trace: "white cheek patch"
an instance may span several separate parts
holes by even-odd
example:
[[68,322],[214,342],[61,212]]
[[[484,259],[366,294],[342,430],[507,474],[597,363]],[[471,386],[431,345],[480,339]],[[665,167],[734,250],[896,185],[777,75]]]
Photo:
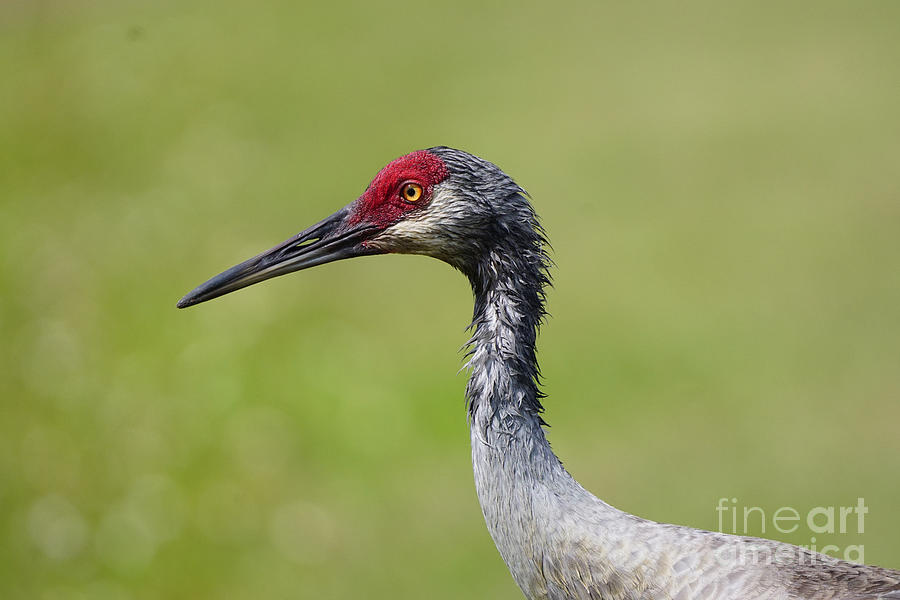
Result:
[[434,189],[430,203],[425,207],[386,229],[370,241],[370,245],[387,252],[429,255],[446,261],[460,252],[460,245],[464,240],[460,238],[460,225],[465,222],[464,201],[454,196],[450,188],[440,183]]

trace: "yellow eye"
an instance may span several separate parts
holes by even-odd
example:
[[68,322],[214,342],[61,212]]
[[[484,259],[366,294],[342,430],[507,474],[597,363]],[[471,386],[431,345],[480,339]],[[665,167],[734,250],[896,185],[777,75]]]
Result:
[[423,194],[423,188],[419,184],[413,183],[406,183],[401,187],[400,195],[403,200],[410,203],[414,203],[420,200]]

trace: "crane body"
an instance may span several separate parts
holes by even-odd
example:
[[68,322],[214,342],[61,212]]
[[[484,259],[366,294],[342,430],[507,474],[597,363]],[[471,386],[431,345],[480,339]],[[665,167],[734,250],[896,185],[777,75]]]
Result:
[[177,306],[187,307],[281,274],[355,256],[388,253],[426,254],[445,261],[464,273],[472,286],[475,303],[467,365],[470,371],[466,392],[475,486],[488,529],[511,575],[529,600],[900,600],[900,571],[855,564],[775,541],[705,531],[645,520],[612,507],[585,490],[564,468],[545,437],[535,346],[537,331],[544,317],[544,289],[549,282],[545,235],[523,189],[495,165],[463,151],[438,146],[401,157],[382,169],[361,197],[328,218],[270,250],[216,276],[184,297]]

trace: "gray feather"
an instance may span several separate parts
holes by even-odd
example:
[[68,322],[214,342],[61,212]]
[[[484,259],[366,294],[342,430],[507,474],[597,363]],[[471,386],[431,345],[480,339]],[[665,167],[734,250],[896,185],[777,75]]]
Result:
[[490,534],[519,587],[529,599],[676,600],[900,600],[900,571],[853,564],[775,541],[735,536],[652,522],[621,512],[590,494],[571,477],[552,451],[544,433],[535,344],[537,331],[544,316],[544,289],[549,283],[547,241],[524,191],[495,165],[467,153],[445,147],[429,149],[446,163],[451,174],[441,193],[452,207],[443,211],[441,247],[454,251],[417,250],[446,260],[468,276],[476,299],[467,367],[472,370],[466,391],[476,489]]

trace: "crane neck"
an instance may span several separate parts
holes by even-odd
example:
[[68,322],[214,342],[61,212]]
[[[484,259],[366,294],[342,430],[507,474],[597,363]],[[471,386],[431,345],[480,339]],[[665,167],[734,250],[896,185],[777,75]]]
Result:
[[545,313],[544,304],[544,288],[549,282],[546,270],[548,260],[541,246],[537,245],[525,251],[498,247],[489,252],[479,266],[469,274],[475,298],[468,366],[472,370],[466,391],[468,413],[472,424],[483,430],[490,429],[511,430],[526,425],[540,426],[545,424],[540,415],[544,410],[541,402],[542,394],[539,387],[540,373],[536,355],[536,336]]
[[514,251],[498,248],[488,253],[478,270],[469,275],[475,296],[475,305],[469,365],[471,373],[466,390],[470,427],[475,487],[487,527],[500,553],[520,587],[531,597],[528,590],[541,589],[541,576],[533,567],[542,564],[542,548],[550,538],[552,529],[562,513],[554,498],[590,502],[589,494],[569,475],[551,449],[543,428],[539,371],[535,350],[536,335],[544,312],[544,288],[548,283],[546,272],[547,259],[539,244]]
[[550,283],[547,271],[550,261],[545,250],[547,244],[535,215],[530,213],[530,218],[504,224],[505,235],[494,235],[495,245],[484,253],[481,262],[467,272],[475,298],[468,366],[471,372],[466,391],[473,455],[477,478],[480,464],[482,476],[492,472],[496,475],[510,467],[517,471],[517,476],[536,481],[559,475],[570,478],[552,451],[545,435],[539,365],[536,356],[536,337],[545,313],[545,289]]

